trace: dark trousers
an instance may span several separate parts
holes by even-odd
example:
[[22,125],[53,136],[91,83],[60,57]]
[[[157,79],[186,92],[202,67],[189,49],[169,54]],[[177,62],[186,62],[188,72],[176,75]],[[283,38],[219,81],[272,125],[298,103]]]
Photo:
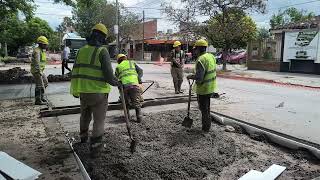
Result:
[[210,106],[210,99],[212,95],[213,94],[210,94],[206,95],[198,95],[197,97],[199,108],[201,112],[202,116],[202,130],[207,131],[209,131],[211,126]]

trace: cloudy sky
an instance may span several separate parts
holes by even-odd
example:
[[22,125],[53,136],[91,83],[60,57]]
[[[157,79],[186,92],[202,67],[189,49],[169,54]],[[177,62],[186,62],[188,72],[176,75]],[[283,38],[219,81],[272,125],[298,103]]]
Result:
[[[273,13],[277,12],[281,9],[285,9],[288,7],[295,7],[299,9],[303,9],[314,12],[318,15],[320,15],[320,0],[268,0],[267,7],[268,13],[263,15],[254,13],[250,13],[250,14],[256,22],[258,26],[263,27],[268,27],[269,20]],[[158,31],[165,31],[168,29],[173,29],[177,30],[175,26],[170,22],[166,18],[165,14],[161,14],[161,10],[157,10],[157,8],[161,8],[159,5],[167,0],[118,0],[122,3],[131,10],[142,16],[142,7],[147,8],[156,8],[154,9],[145,9],[145,14],[146,18],[158,18]],[[44,19],[48,21],[51,27],[55,29],[62,21],[63,17],[68,16],[72,17],[71,8],[62,4],[54,4],[49,0],[34,0],[38,7],[35,15]],[[170,1],[174,3],[174,0]]]

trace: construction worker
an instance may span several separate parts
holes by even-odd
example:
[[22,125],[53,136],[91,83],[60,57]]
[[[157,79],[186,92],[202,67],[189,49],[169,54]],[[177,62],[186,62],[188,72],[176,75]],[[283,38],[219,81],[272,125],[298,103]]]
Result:
[[182,84],[184,75],[183,74],[183,68],[185,60],[185,55],[183,51],[181,49],[181,42],[177,41],[175,41],[173,45],[173,49],[174,48],[171,52],[170,56],[169,57],[169,61],[171,61],[171,75],[172,75],[175,92],[175,94],[183,93],[183,91],[181,89]]
[[206,52],[208,46],[208,42],[202,39],[195,42],[195,52],[198,58],[197,58],[195,70],[195,74],[189,75],[188,74],[187,79],[192,79],[196,81],[195,88],[197,95],[199,108],[201,112],[202,116],[202,130],[209,133],[211,125],[210,106],[210,99],[213,94],[217,94],[215,92],[217,87],[216,78],[216,61],[215,57],[211,54]]
[[46,76],[44,73],[45,66],[47,61],[46,56],[46,52],[49,43],[47,38],[45,36],[41,36],[37,38],[38,47],[35,48],[32,55],[31,70],[32,75],[33,75],[36,86],[35,89],[35,105],[42,105],[46,104],[47,100],[44,97],[45,89],[48,85],[48,81]]
[[126,55],[122,54],[118,54],[117,59],[118,65],[115,72],[116,76],[121,82],[123,86],[125,99],[127,107],[127,112],[129,117],[130,117],[129,112],[130,107],[134,108],[136,112],[137,123],[142,121],[141,106],[142,108],[141,100],[142,102],[142,93],[141,88],[139,84],[141,84],[141,79],[143,75],[143,71],[134,61],[130,60],[128,60]]
[[92,135],[90,139],[90,149],[93,154],[101,149],[104,132],[104,127],[106,114],[108,103],[108,95],[111,89],[110,85],[115,86],[119,86],[120,84],[115,76],[114,76],[108,51],[103,45],[106,44],[106,40],[108,31],[105,25],[98,23],[93,28],[90,37],[87,38],[88,44],[78,50],[75,63],[72,70],[70,93],[76,97],[80,97],[81,114],[80,121],[80,135],[81,143],[86,143],[89,135],[88,133],[90,121],[91,121],[93,115],[93,126]]

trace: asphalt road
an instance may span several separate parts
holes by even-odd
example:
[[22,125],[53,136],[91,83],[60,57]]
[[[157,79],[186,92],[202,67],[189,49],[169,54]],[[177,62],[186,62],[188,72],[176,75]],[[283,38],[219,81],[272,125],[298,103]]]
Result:
[[[320,91],[270,84],[226,79],[218,78],[219,93],[227,93],[219,99],[212,100],[212,110],[261,126],[290,135],[316,143],[320,144],[320,133],[318,132],[320,125],[320,113],[319,109],[320,101]],[[149,64],[140,65],[144,70],[144,80],[154,80],[158,83],[157,87],[153,87],[145,94],[145,98],[164,96],[173,96],[173,86],[171,80],[169,65],[160,66]],[[79,104],[79,101],[68,94],[69,90],[69,82],[59,83],[50,84],[48,91],[48,96],[51,102],[57,106]],[[30,85],[2,85],[0,88],[0,99],[7,99],[29,97],[30,93]],[[113,89],[108,101],[116,101],[118,98],[118,93],[116,88]],[[55,73],[60,73],[60,69],[49,69],[48,71]],[[183,85],[186,91],[188,87],[186,80]],[[197,106],[194,103],[194,108]]]

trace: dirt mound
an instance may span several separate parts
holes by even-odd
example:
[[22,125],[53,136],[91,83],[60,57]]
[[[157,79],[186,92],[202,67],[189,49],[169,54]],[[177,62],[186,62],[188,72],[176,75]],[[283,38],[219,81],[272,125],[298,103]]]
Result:
[[31,76],[25,76],[30,73],[29,72],[25,70],[20,68],[21,67],[16,67],[8,70],[4,70],[0,71],[0,84],[16,84],[25,83],[29,83],[33,81],[33,77]]
[[67,73],[69,74],[61,75],[53,75],[51,74],[47,77],[49,82],[59,82],[70,81],[71,79],[71,73]]
[[[30,72],[29,72],[24,69],[19,68],[21,67],[17,67],[7,70],[1,70],[0,73],[0,84],[25,84],[29,83],[34,82],[34,79]],[[53,75],[51,74],[47,77],[49,82],[60,82],[69,81],[71,80],[70,73],[63,75]]]
[[[257,141],[243,134],[231,133],[225,132],[224,128],[214,124],[210,133],[205,134],[200,130],[201,122],[198,111],[193,111],[194,128],[189,130],[181,127],[181,123],[185,115],[184,111],[171,111],[163,113],[151,114],[146,115],[143,123],[139,124],[133,123],[132,127],[135,137],[138,139],[137,152],[132,155],[129,150],[129,141],[125,126],[119,126],[106,129],[105,143],[105,147],[98,158],[90,159],[89,149],[87,144],[76,144],[74,147],[84,164],[91,177],[96,180],[109,179],[202,179],[237,179],[252,169],[256,170],[263,171],[273,164],[279,164],[287,167],[287,169],[279,179],[311,179],[317,177],[320,173],[320,165],[305,159],[299,159],[294,157],[292,152],[272,146],[272,145]],[[114,117],[119,120],[120,117]]]

